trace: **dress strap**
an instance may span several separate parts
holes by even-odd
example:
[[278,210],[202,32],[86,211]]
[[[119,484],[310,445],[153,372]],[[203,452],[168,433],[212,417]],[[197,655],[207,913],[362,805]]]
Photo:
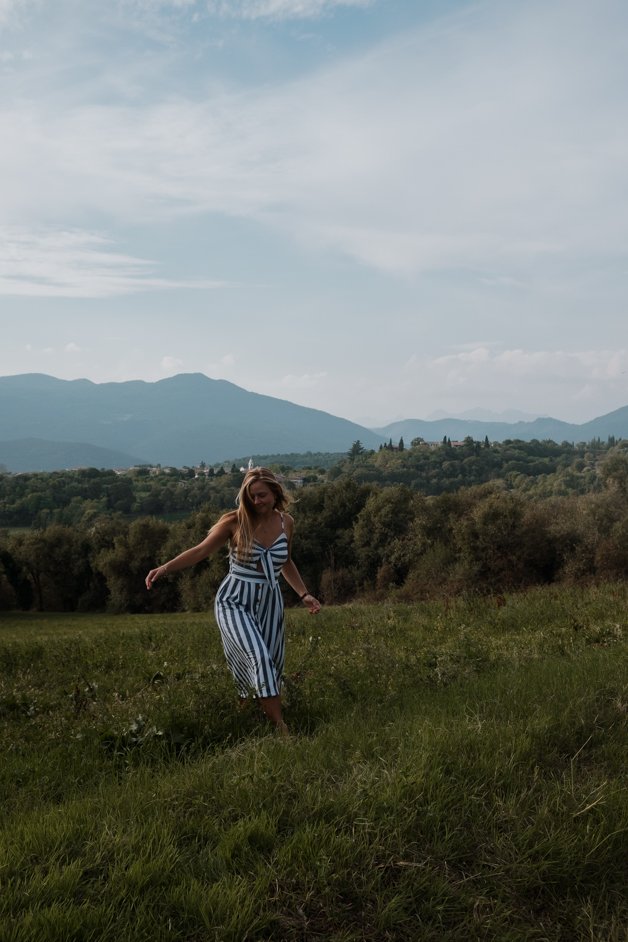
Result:
[[281,523],[282,531],[285,531],[284,520],[284,514],[282,511],[280,514],[281,519]]

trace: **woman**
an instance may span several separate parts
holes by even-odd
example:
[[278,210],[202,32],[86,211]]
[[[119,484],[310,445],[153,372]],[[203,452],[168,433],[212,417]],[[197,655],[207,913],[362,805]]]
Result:
[[219,587],[215,601],[215,612],[226,658],[243,702],[253,691],[266,715],[281,733],[287,733],[281,706],[281,685],[284,663],[284,629],[283,600],[277,578],[280,572],[312,614],[319,613],[320,603],[308,591],[291,557],[294,521],[286,511],[288,496],[270,469],[251,468],[245,475],[237,499],[237,510],[223,515],[200,544],[185,551],[165,564],[150,571],[145,579],[148,590],[162,576],[193,566],[226,544],[230,544],[229,573]]

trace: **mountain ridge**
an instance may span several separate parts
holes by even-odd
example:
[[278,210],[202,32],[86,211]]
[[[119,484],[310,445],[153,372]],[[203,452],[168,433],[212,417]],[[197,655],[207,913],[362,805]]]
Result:
[[417,436],[427,441],[460,440],[470,436],[476,440],[502,441],[507,439],[571,441],[628,437],[628,405],[580,425],[546,417],[512,423],[450,418],[434,420],[404,419],[379,428],[369,428],[325,412],[246,390],[226,380],[214,380],[201,373],[179,374],[153,382],[134,380],[98,384],[88,379],[62,380],[47,374],[33,373],[0,377],[0,464],[11,470],[53,470],[71,466],[127,467],[134,464],[191,465],[231,461],[236,455],[346,453],[357,439],[367,450],[403,438],[407,446]]
[[46,441],[79,442],[136,456],[143,463],[179,466],[226,461],[234,455],[292,452],[346,452],[355,440],[360,439],[367,448],[378,447],[382,438],[365,427],[322,411],[297,405],[289,401],[250,392],[225,380],[214,380],[200,373],[181,374],[151,383],[142,380],[97,384],[89,380],[60,380],[47,374],[21,374],[11,377],[0,377],[0,464],[10,465],[3,457],[2,442],[30,439]]
[[129,454],[80,442],[49,441],[35,438],[24,438],[11,441],[0,441],[0,468],[4,467],[14,473],[20,473],[36,471],[44,472],[85,467],[94,467],[101,469],[127,468],[142,464],[141,459]]
[[536,418],[532,421],[520,421],[512,423],[456,419],[425,420],[415,419],[401,420],[373,430],[388,440],[402,438],[407,445],[414,438],[420,437],[427,441],[439,441],[444,437],[459,440],[469,436],[479,441],[487,437],[492,441],[503,441],[509,439],[520,439],[525,441],[549,439],[560,443],[564,441],[574,442],[589,441],[595,438],[628,438],[628,405],[582,424],[569,423],[549,417]]

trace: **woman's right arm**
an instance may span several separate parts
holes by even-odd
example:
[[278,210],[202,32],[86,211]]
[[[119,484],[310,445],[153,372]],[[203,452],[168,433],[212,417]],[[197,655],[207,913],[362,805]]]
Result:
[[148,574],[145,581],[147,589],[151,588],[155,581],[163,576],[191,567],[209,556],[227,543],[233,536],[235,530],[236,514],[232,513],[225,515],[209,530],[208,534],[202,542],[184,551],[164,564],[151,570]]

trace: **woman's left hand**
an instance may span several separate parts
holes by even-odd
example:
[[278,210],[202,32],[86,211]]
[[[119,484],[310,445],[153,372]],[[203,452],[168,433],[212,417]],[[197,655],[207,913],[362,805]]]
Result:
[[318,614],[321,608],[321,604],[315,597],[310,594],[306,594],[302,599],[303,604],[308,608],[310,614]]

